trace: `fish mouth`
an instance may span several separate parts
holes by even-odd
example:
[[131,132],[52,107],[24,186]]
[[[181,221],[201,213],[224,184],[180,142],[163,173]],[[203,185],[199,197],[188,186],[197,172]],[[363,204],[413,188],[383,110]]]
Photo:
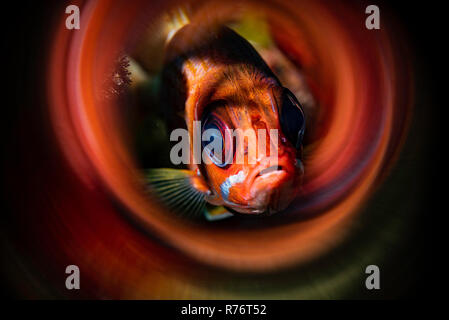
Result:
[[[268,166],[270,167],[263,166],[255,169],[247,183],[248,183],[250,199],[248,201],[246,205],[234,203],[224,203],[230,208],[240,213],[245,214],[257,215],[265,213],[272,214],[286,207],[290,202],[281,201],[281,195],[286,193],[284,191],[287,181],[292,180],[290,172],[286,170],[284,166],[280,165]],[[291,193],[292,190],[289,188],[287,192]]]
[[259,184],[270,183],[274,187],[281,183],[284,177],[291,175],[294,171],[292,166],[286,161],[281,160],[276,162],[276,164],[272,165],[268,161],[256,167],[250,175],[249,178],[249,182],[251,185],[251,189],[252,189]]
[[283,156],[275,159],[271,158],[266,158],[261,161],[255,167],[251,168],[246,177],[242,183],[234,186],[233,192],[239,195],[241,201],[231,201],[224,199],[224,205],[239,213],[257,215],[262,214],[266,214],[270,215],[283,210],[288,206],[297,194],[299,188],[302,175],[302,170],[295,165],[297,161],[288,156]]
[[259,190],[275,189],[282,185],[284,181],[288,179],[290,173],[281,166],[277,165],[275,166],[271,166],[260,171],[256,175],[252,183],[251,190],[254,192]]
[[283,210],[290,204],[296,193],[295,176],[296,172],[292,165],[280,161],[277,165],[266,165],[256,168],[250,183],[250,189],[251,199],[248,204],[257,212],[260,213],[262,212],[271,214]]
[[256,178],[262,176],[266,177],[267,175],[268,174],[272,172],[282,171],[283,170],[282,166],[276,165],[272,166],[271,166],[260,171],[256,176]]
[[248,182],[249,192],[250,198],[245,205],[234,203],[225,203],[226,206],[240,213],[253,215],[266,214],[270,215],[283,210],[290,204],[296,194],[298,184],[296,182],[295,175],[296,171],[289,170],[281,165],[274,165],[256,171]]

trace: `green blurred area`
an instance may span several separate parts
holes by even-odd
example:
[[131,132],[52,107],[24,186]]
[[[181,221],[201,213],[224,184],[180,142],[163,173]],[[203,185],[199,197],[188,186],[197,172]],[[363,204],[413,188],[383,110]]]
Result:
[[247,13],[241,20],[236,23],[229,25],[233,29],[243,37],[252,43],[252,44],[262,48],[268,48],[274,45],[273,43],[267,22],[264,16],[260,13]]

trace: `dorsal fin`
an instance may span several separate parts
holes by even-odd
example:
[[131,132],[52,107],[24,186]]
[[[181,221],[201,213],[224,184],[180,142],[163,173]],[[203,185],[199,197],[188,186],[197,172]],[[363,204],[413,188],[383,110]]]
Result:
[[168,13],[167,14],[167,22],[166,26],[167,30],[166,45],[171,40],[177,31],[190,22],[189,16],[188,13],[188,8],[186,7],[178,7]]

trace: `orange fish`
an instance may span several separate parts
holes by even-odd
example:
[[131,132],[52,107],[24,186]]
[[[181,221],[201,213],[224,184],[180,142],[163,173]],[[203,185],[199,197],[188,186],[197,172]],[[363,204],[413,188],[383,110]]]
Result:
[[[303,173],[301,158],[302,143],[305,127],[305,118],[299,102],[291,92],[283,86],[250,43],[228,27],[220,26],[206,27],[202,24],[189,23],[177,31],[167,45],[162,84],[161,103],[169,115],[178,114],[183,116],[171,120],[171,128],[186,127],[190,138],[190,157],[189,170],[165,169],[153,169],[148,172],[148,181],[169,205],[185,213],[213,215],[206,207],[206,203],[227,208],[220,211],[223,217],[235,212],[247,214],[275,213],[286,208],[294,198],[300,186]],[[211,140],[200,142],[201,151],[209,161],[200,161],[195,154],[195,123],[200,123],[201,134],[212,128]],[[208,150],[208,144],[212,140],[220,143],[222,150]],[[265,152],[250,152],[258,144],[266,145]],[[246,133],[247,137],[238,134],[232,135],[238,129]]]

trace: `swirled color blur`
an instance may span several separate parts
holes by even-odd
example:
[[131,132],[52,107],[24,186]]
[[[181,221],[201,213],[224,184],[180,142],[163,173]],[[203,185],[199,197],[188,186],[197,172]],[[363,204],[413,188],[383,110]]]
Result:
[[[403,42],[391,38],[388,32],[394,25],[385,16],[381,30],[371,31],[364,28],[365,14],[362,6],[330,1],[290,1],[274,0],[261,3],[245,2],[195,1],[191,11],[200,17],[227,21],[238,16],[241,10],[259,11],[266,16],[271,33],[277,45],[304,73],[309,87],[319,104],[318,117],[304,150],[305,176],[301,193],[285,215],[259,218],[235,217],[221,223],[191,223],[171,215],[150,196],[145,189],[141,170],[128,142],[128,132],[117,101],[100,99],[104,78],[119,54],[135,45],[152,19],[180,3],[175,1],[100,1],[80,1],[82,29],[74,32],[65,29],[63,16],[55,27],[48,53],[48,71],[46,78],[49,122],[61,153],[66,179],[52,186],[51,214],[45,216],[48,245],[52,248],[46,255],[60,265],[73,263],[80,266],[86,286],[85,296],[100,298],[240,298],[248,297],[301,298],[338,296],[346,280],[360,277],[357,270],[348,263],[339,275],[328,278],[316,274],[323,265],[312,271],[304,269],[328,255],[335,254],[349,237],[363,207],[387,176],[401,149],[411,117],[412,86],[413,74],[407,59],[396,54],[405,47]],[[308,281],[313,277],[318,283],[320,277],[328,279],[313,289]],[[60,254],[51,256],[53,250]]]

